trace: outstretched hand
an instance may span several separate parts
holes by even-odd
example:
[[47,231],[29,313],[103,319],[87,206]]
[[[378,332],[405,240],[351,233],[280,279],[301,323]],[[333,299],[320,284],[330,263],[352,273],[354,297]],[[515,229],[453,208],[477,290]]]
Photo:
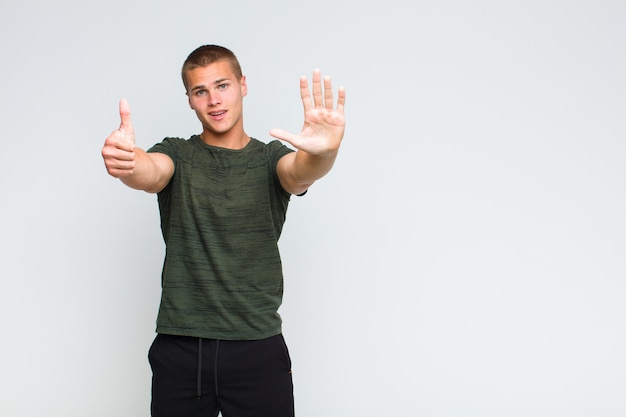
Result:
[[307,78],[303,75],[300,80],[300,92],[304,109],[304,124],[300,134],[293,134],[280,129],[270,129],[270,135],[289,143],[297,149],[304,151],[312,155],[317,155],[321,156],[329,152],[336,152],[339,148],[344,134],[345,126],[344,107],[346,94],[343,87],[339,87],[336,108],[334,103],[331,79],[327,75],[323,80],[323,89],[321,71],[317,69],[313,71],[312,96],[310,92]]
[[115,177],[121,177],[132,174],[135,166],[135,155],[134,151],[135,143],[135,134],[131,119],[130,107],[126,99],[121,99],[119,105],[119,111],[121,120],[119,129],[115,130],[108,136],[102,149],[102,154],[106,168],[109,174]]

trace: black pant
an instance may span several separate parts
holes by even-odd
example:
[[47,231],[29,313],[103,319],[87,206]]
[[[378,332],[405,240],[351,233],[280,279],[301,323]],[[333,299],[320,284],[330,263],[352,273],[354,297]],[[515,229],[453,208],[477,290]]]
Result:
[[294,404],[290,357],[282,335],[254,341],[230,341],[158,334],[149,350],[149,359],[153,374],[152,383],[152,401],[151,408],[153,417],[212,417],[221,412],[223,417],[294,417]]

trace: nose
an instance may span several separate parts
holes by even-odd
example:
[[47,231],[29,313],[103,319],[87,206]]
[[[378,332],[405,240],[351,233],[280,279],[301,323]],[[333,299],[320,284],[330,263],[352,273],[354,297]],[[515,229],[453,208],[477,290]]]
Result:
[[220,104],[221,104],[221,95],[217,92],[214,91],[209,93],[208,105],[211,106],[216,106]]

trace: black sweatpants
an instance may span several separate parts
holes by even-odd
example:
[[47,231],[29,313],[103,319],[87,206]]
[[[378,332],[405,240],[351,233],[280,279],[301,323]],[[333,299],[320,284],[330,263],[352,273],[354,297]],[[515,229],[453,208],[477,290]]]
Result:
[[221,412],[223,417],[294,417],[294,404],[290,357],[283,336],[279,335],[260,340],[248,341],[229,341],[157,334],[148,354],[153,373],[152,382],[152,401],[151,408],[153,417],[212,417]]

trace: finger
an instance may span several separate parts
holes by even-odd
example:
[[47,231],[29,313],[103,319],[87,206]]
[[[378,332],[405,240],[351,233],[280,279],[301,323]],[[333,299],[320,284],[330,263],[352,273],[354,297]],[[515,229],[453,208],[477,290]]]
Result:
[[121,122],[120,125],[120,130],[124,133],[130,135],[134,135],[134,129],[132,124],[130,108],[128,101],[125,99],[121,99],[119,103],[119,110]]
[[292,144],[293,144],[293,142],[296,137],[296,135],[282,129],[271,129],[269,132],[270,135],[278,139],[286,141]]
[[121,129],[117,129],[110,134],[106,139],[103,149],[117,149],[129,152],[134,152],[134,144],[131,140],[130,142],[127,137]]
[[305,112],[311,109],[312,108],[311,99],[310,93],[308,85],[308,81],[306,77],[303,75],[300,79],[300,92]]
[[325,76],[327,77],[324,77],[324,107],[327,109],[332,110],[333,108],[333,96],[331,79],[329,76]]
[[110,175],[117,178],[134,174],[134,163],[132,164],[128,164],[124,166],[121,164],[115,166],[111,164],[106,164],[106,169]]
[[117,177],[132,174],[135,167],[135,160],[133,152],[127,152],[111,146],[105,146],[102,151],[102,154],[106,168],[110,175]]
[[344,114],[344,108],[346,96],[346,92],[344,87],[342,85],[338,90],[337,110],[340,114]]
[[269,133],[272,136],[280,140],[287,142],[295,148],[300,149],[303,145],[304,142],[300,136],[281,129],[271,129]]
[[106,139],[102,151],[103,157],[109,157],[115,159],[130,160],[134,159],[134,145],[124,138],[120,131],[116,130]]
[[313,82],[312,80],[313,88],[313,99],[315,107],[322,107],[323,105],[322,93],[321,76],[321,72],[318,68],[313,71]]
[[130,160],[114,159],[108,158],[110,159],[105,159],[105,163],[108,169],[120,171],[132,171],[135,167],[135,160]]

